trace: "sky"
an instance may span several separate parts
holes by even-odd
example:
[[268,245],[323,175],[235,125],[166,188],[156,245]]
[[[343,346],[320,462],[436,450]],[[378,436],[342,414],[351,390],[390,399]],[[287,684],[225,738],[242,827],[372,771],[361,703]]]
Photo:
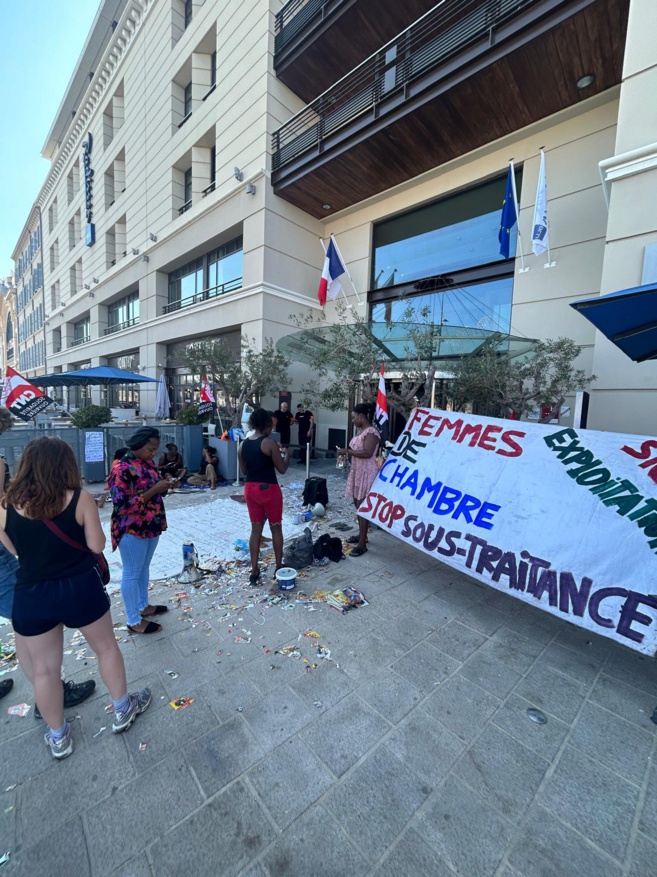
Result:
[[0,0],[0,32],[3,36],[3,44],[0,50],[0,103],[4,122],[0,142],[0,279],[13,272],[14,265],[11,256],[32,206],[49,170],[50,163],[41,156],[41,151],[98,9],[99,0]]

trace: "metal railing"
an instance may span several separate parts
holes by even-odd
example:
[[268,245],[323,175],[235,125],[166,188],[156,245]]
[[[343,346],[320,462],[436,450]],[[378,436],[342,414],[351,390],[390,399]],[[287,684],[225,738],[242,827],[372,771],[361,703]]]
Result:
[[294,116],[272,135],[273,169],[277,170],[307,150],[314,148],[320,151],[323,141],[342,127],[368,112],[374,117],[381,103],[401,91],[430,70],[441,65],[470,45],[484,39],[492,40],[494,30],[532,6],[545,2],[545,0],[445,0],[376,52]]
[[208,187],[204,188],[202,192],[202,197],[204,197],[211,193],[211,192],[215,191],[216,185],[216,181],[213,180]]
[[[279,52],[294,39],[297,35],[311,24],[321,21],[325,16],[326,8],[332,0],[291,0],[276,14],[275,25],[275,52]],[[342,4],[345,0],[333,0],[332,4],[334,8]]]
[[109,335],[131,327],[137,325],[139,322],[139,316],[116,324],[111,325],[104,329],[104,335]]
[[178,210],[179,215],[181,215],[188,211],[191,207],[192,205],[192,201],[188,199]]
[[73,339],[70,343],[69,347],[75,347],[88,342],[91,340],[90,335],[86,335],[81,338]]
[[242,286],[242,278],[240,277],[217,286],[204,290],[186,298],[174,301],[164,306],[163,310],[163,314],[171,313],[180,309],[192,306],[241,288]]

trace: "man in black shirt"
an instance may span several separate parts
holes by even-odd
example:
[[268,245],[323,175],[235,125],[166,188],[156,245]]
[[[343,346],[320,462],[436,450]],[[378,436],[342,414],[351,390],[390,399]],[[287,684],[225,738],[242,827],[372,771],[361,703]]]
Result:
[[294,423],[294,417],[290,411],[287,402],[282,402],[278,411],[273,413],[274,426],[274,430],[280,434],[280,446],[286,448],[290,445],[290,428],[292,423]]
[[311,411],[305,409],[300,403],[297,407],[296,418],[295,418],[299,428],[299,432],[298,437],[300,449],[300,457],[297,463],[305,464],[309,445],[311,444],[314,425],[314,417]]

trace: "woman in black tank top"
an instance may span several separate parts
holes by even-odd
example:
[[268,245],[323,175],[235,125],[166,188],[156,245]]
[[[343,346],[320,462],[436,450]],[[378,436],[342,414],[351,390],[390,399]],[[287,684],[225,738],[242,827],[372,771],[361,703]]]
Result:
[[110,611],[110,601],[104,588],[95,556],[104,550],[105,539],[94,498],[82,489],[79,470],[72,449],[59,438],[45,436],[27,443],[16,473],[0,505],[0,540],[11,553],[18,556],[19,566],[12,610],[12,622],[16,636],[16,648],[21,666],[33,685],[37,704],[48,728],[44,738],[56,760],[64,758],[73,752],[72,734],[63,714],[63,690],[60,672],[63,655],[63,627],[79,628],[98,658],[101,676],[110,692],[114,705],[113,731],[124,731],[150,703],[151,695],[147,689],[128,695],[123,659],[116,642]]
[[246,479],[244,494],[251,522],[251,534],[249,543],[251,564],[250,584],[254,586],[258,584],[260,576],[259,555],[261,541],[265,520],[269,521],[277,571],[282,567],[283,544],[282,521],[283,504],[281,490],[277,482],[276,472],[283,474],[288,470],[288,456],[283,456],[276,441],[269,437],[273,427],[273,416],[261,407],[252,413],[249,422],[250,428],[256,432],[243,442],[239,451],[240,468]]

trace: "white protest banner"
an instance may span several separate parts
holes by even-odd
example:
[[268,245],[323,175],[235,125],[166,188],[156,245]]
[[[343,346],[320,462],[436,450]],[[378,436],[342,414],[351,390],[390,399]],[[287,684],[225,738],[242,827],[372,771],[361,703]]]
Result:
[[439,560],[483,582],[564,619],[649,655],[657,651],[657,438],[559,427],[418,408],[412,412],[407,424],[359,510],[360,515]]

